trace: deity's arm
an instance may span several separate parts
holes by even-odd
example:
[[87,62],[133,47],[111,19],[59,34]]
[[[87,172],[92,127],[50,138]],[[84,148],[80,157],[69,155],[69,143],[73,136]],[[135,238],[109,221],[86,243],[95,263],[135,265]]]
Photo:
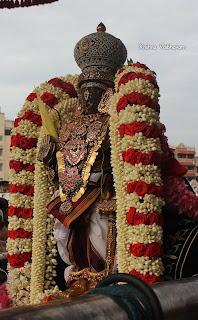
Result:
[[56,144],[53,138],[49,135],[45,135],[41,143],[41,145],[38,154],[37,159],[45,164],[46,166],[51,167],[55,165],[56,163],[56,155],[55,157],[56,149]]

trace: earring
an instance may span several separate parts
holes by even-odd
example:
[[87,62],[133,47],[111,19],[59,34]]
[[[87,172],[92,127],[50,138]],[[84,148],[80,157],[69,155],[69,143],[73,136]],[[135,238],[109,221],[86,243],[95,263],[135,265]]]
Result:
[[98,107],[98,111],[101,113],[107,113],[107,114],[109,113],[109,109],[110,105],[109,106],[109,101],[113,94],[113,90],[112,88],[108,88],[102,96],[101,100]]
[[84,92],[84,97],[86,101],[87,101],[89,97],[89,92],[87,88]]
[[79,116],[81,115],[83,111],[82,100],[82,95],[79,95],[78,98],[74,112],[74,116],[78,117]]

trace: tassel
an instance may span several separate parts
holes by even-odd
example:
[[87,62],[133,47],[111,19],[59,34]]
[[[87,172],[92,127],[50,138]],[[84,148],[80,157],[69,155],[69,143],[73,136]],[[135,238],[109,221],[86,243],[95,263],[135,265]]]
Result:
[[4,0],[2,2],[2,8],[7,8],[7,2],[8,1]]
[[14,8],[14,4],[13,0],[9,0],[6,5],[7,8],[9,9]]
[[32,5],[31,2],[31,0],[25,0],[25,6],[27,7]]
[[58,0],[26,0],[21,0],[19,3],[19,0],[0,0],[0,9],[6,8],[10,9],[12,8],[23,7],[34,6],[34,5],[49,4],[58,1]]
[[19,7],[20,5],[19,6],[19,1],[17,0],[15,2],[15,7]]
[[14,8],[14,1],[12,0],[10,2],[10,8]]
[[10,4],[11,4],[9,0],[7,1],[5,1],[5,5],[9,10],[10,8]]

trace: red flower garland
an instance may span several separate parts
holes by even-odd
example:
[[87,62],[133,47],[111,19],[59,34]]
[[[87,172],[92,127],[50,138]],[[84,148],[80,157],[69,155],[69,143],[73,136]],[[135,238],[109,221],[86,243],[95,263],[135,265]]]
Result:
[[16,268],[20,268],[24,266],[24,263],[31,260],[31,252],[24,252],[24,253],[17,255],[19,254],[15,254],[11,255],[8,253],[7,257],[9,264],[10,262],[11,267]]
[[148,184],[147,185],[145,181],[134,181],[127,184],[127,190],[128,194],[135,192],[140,196],[143,197],[146,195],[144,194],[153,194],[158,197],[161,197],[162,195],[162,186],[157,186],[152,183]]
[[27,110],[22,118],[16,118],[14,122],[14,127],[18,127],[19,126],[19,122],[23,119],[24,120],[28,120],[39,126],[41,126],[42,122],[42,119],[40,115],[36,114],[33,112],[29,110],[28,111]]
[[52,108],[58,103],[58,99],[54,96],[56,95],[46,92],[41,96],[41,98],[46,104]]
[[[132,65],[134,67],[142,68],[146,70],[149,68],[144,64],[142,64],[138,62],[133,64]],[[117,74],[123,73],[122,72],[126,69],[122,68],[120,69],[119,70]],[[128,67],[131,66],[131,64],[128,64]]]
[[133,207],[131,207],[127,213],[126,216],[127,222],[131,225],[138,225],[143,224],[148,225],[152,225],[155,223],[160,226],[163,227],[164,225],[164,218],[161,213],[160,215],[158,212],[153,212],[145,214],[143,213],[137,212],[135,208]]
[[71,97],[69,98],[73,98],[77,97],[77,93],[74,87],[71,83],[65,82],[62,80],[58,78],[54,78],[50,80],[47,82],[51,84],[55,87],[57,87],[63,89],[65,93],[69,95]]
[[119,128],[120,137],[123,138],[125,134],[130,136],[134,136],[136,132],[137,133],[141,132],[148,138],[157,138],[159,135],[159,131],[157,127],[153,124],[150,126],[145,123],[141,122],[136,122],[136,121],[130,124],[121,124]]
[[10,206],[8,210],[8,215],[11,217],[15,215],[19,218],[25,218],[23,219],[31,218],[33,215],[33,210],[29,208],[22,208],[18,207]]
[[[147,66],[143,65],[139,63],[129,65],[129,68],[125,67],[119,70],[117,75],[122,74],[117,80],[118,84],[117,92],[119,92],[119,88],[123,83],[122,90],[123,96],[117,100],[116,109],[117,113],[123,113],[117,116],[120,120],[125,114],[126,117],[127,112],[121,111],[126,109],[130,112],[130,106],[137,105],[153,109],[156,112],[156,123],[150,125],[144,122],[136,122],[132,112],[131,115],[131,120],[128,120],[128,123],[122,123],[118,129],[118,133],[121,139],[126,135],[132,137],[137,133],[141,132],[147,139],[156,139],[160,137],[160,125],[157,114],[159,114],[160,108],[158,102],[158,95],[156,89],[154,94],[155,98],[153,99],[148,95],[146,90],[140,92],[133,84],[137,81],[131,82],[136,79],[144,79],[137,82],[138,83],[142,83],[145,89],[151,86],[159,90],[154,74],[145,74],[142,69],[140,73],[136,68],[132,72],[132,67],[141,68],[148,70]],[[132,226],[146,225],[150,226],[154,225],[153,230],[155,237],[153,240],[146,236],[146,232],[152,229],[152,228],[145,228],[145,236],[138,244],[134,239],[129,248],[129,254],[133,255],[132,261],[137,260],[138,265],[137,269],[140,271],[132,270],[129,272],[139,277],[148,283],[151,283],[162,280],[162,266],[155,267],[153,263],[158,258],[161,265],[162,249],[160,245],[162,241],[161,234],[162,230],[160,230],[164,223],[164,217],[157,211],[145,213],[136,211],[136,207],[130,207],[129,211],[126,214],[126,223]],[[154,165],[161,169],[162,161],[162,156],[157,151],[143,152],[135,148],[130,148],[130,139],[128,139],[122,143],[128,144],[128,149],[122,149],[122,157],[123,161],[135,166],[137,171],[141,173],[141,168],[134,165],[141,163],[143,166]],[[156,198],[152,200],[157,204],[157,198],[162,196],[162,185],[158,186],[153,183],[146,183],[144,177],[144,173],[139,181],[132,181],[128,183],[126,187],[128,194],[135,192],[141,197],[137,202],[142,202],[146,201],[143,197],[147,194],[153,194]],[[144,259],[138,260],[138,257],[145,257],[149,258],[151,266],[149,268],[150,271],[144,270]],[[131,91],[134,89],[124,85],[130,81],[136,91]],[[150,172],[150,169],[145,167],[145,172]],[[135,228],[136,231],[141,232],[141,228]],[[135,111],[140,113],[142,108],[138,109]],[[142,143],[146,144],[146,140],[144,137]],[[122,261],[124,270],[126,267],[123,260]],[[120,240],[119,240],[123,247],[125,244]],[[130,167],[126,167],[128,172],[130,171]],[[157,147],[158,141],[154,141]],[[158,170],[155,166],[153,169],[156,171]],[[161,206],[159,202],[159,210]]]
[[26,99],[27,100],[31,102],[36,98],[37,98],[37,97],[36,93],[31,93],[31,95],[30,93]]
[[136,164],[142,163],[143,165],[154,164],[159,167],[160,167],[162,159],[161,155],[160,154],[153,151],[152,151],[148,153],[143,153],[139,151],[135,151],[135,149],[131,148],[130,147],[127,151],[123,151],[122,156],[124,162],[127,162],[134,166]]
[[15,185],[11,183],[9,186],[10,191],[11,193],[15,193],[19,192],[24,194],[25,195],[29,196],[33,196],[34,192],[34,187],[30,185]]
[[163,281],[163,277],[162,276],[158,277],[154,274],[150,274],[149,272],[146,272],[145,275],[142,274],[134,269],[130,271],[129,274],[131,274],[140,278],[149,284],[156,282],[161,282]]
[[20,135],[22,134],[18,133],[15,135],[11,136],[11,145],[9,146],[22,147],[24,149],[30,149],[36,146],[37,140],[37,138],[31,138],[27,139],[26,137]]
[[119,99],[118,103],[117,104],[117,111],[118,113],[126,108],[128,104],[131,105],[135,104],[136,105],[141,105],[139,106],[145,105],[150,108],[154,110],[159,113],[160,109],[159,105],[156,101],[155,99],[151,99],[148,95],[136,92],[132,92],[132,93],[125,95]]
[[27,111],[26,111],[23,117],[23,120],[27,120],[26,119],[30,121],[39,126],[41,126],[42,122],[42,119],[40,115],[36,114],[33,112],[29,110]]
[[[54,96],[56,95],[46,92],[42,94],[41,98],[45,103],[51,107],[52,107],[58,103],[58,99]],[[34,101],[35,98],[37,98],[37,94],[36,93],[32,93],[25,99],[31,102]]]
[[133,66],[134,67],[142,68],[146,70],[149,68],[144,64],[142,64],[139,62],[136,63],[134,63]]
[[156,257],[161,257],[162,255],[162,251],[163,251],[158,242],[151,242],[153,243],[146,244],[142,243],[130,244],[130,250],[131,254],[132,254],[137,257],[144,256],[148,256],[149,258]]
[[14,239],[19,238],[17,237],[30,239],[32,238],[32,234],[34,233],[30,232],[29,232],[22,228],[21,228],[17,230],[9,230],[8,233],[8,237]]
[[35,166],[30,164],[29,163],[25,164],[24,163],[20,161],[10,160],[9,165],[10,169],[14,169],[16,173],[17,173],[24,169],[24,170],[32,172],[34,172],[35,168]]
[[20,118],[16,118],[14,122],[14,127],[18,127],[19,123],[20,122],[22,118],[18,117]]
[[127,72],[129,73],[125,73],[121,78],[118,83],[118,88],[122,85],[120,84],[125,84],[129,81],[136,79],[136,78],[141,79],[147,80],[154,85],[155,88],[159,89],[159,88],[154,77],[153,76],[144,74],[140,72],[139,73],[133,72]]

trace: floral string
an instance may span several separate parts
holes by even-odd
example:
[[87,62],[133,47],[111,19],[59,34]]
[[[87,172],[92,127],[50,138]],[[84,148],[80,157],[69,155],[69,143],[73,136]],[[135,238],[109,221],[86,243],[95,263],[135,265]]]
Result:
[[162,280],[163,270],[162,257],[163,223],[162,208],[165,203],[162,197],[162,185],[163,185],[161,172],[162,152],[160,138],[159,106],[158,101],[159,93],[154,73],[147,68],[144,64],[136,63],[122,68],[117,73],[115,77],[115,84],[116,92],[111,99],[110,104],[110,136],[112,153],[111,156],[116,193],[117,205],[117,252],[118,268],[119,272],[130,273],[135,275],[150,283]]
[[[24,105],[15,120],[11,138],[10,169],[9,177],[11,194],[9,204],[9,226],[7,247],[8,253],[8,279],[7,288],[9,296],[13,306],[18,306],[38,302],[38,297],[43,295],[46,288],[48,293],[57,291],[55,284],[56,251],[55,247],[56,243],[53,239],[54,219],[51,215],[47,215],[45,206],[52,192],[46,173],[46,169],[41,164],[36,161],[38,138],[41,142],[42,132],[40,129],[42,123],[38,105],[36,93],[34,92],[28,96]],[[78,76],[67,75],[66,77],[55,78],[40,85],[37,90],[45,104],[58,132],[61,126],[60,117],[63,122],[72,112],[76,103]]]
[[163,154],[163,160],[161,165],[162,169],[163,178],[164,184],[164,198],[166,202],[167,206],[167,210],[173,211],[173,210],[179,214],[183,214],[189,217],[193,217],[198,219],[198,199],[196,195],[192,191],[187,184],[183,178],[183,176],[187,173],[187,169],[178,162],[174,157],[173,153],[168,145],[168,140],[164,133],[166,130],[164,125],[160,124],[160,136]]

